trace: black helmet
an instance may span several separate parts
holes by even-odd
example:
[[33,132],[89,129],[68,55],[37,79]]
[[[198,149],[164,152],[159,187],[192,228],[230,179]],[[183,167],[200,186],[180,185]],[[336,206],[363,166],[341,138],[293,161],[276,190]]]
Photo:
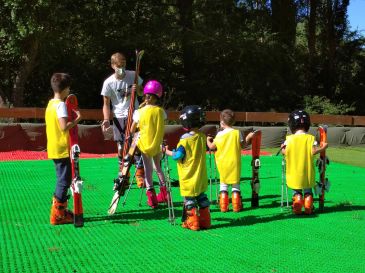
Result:
[[310,117],[308,113],[306,111],[302,110],[296,110],[291,113],[290,114],[288,118],[288,124],[290,129],[293,134],[299,129],[303,129],[306,131],[308,131],[310,126]]
[[197,105],[191,105],[187,106],[183,109],[179,118],[182,125],[185,129],[189,130],[192,128],[200,127],[204,125],[205,121],[205,114],[201,107]]

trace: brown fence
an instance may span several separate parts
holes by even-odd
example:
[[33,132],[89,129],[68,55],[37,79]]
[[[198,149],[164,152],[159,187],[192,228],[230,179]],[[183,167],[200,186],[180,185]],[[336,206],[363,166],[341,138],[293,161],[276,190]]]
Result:
[[[257,122],[266,123],[287,123],[287,118],[289,113],[263,112],[236,112],[236,121],[244,123],[253,123]],[[311,119],[312,123],[321,124],[341,125],[346,126],[365,126],[365,116],[337,115],[324,115],[312,114]],[[0,108],[0,118],[32,119],[44,119],[45,108]],[[84,120],[91,120],[98,121],[103,119],[102,113],[101,109],[80,109],[82,115]],[[206,117],[208,122],[215,122],[219,121],[219,112],[206,111]],[[168,120],[177,121],[179,117],[179,112],[173,111],[167,111]]]

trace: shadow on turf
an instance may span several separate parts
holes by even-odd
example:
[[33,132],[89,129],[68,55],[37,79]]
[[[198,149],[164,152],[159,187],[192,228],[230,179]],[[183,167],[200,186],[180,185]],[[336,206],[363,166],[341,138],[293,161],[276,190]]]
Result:
[[[314,214],[310,215],[294,215],[290,209],[285,208],[280,212],[280,200],[273,200],[270,204],[260,205],[259,208],[251,208],[248,204],[241,213],[242,217],[236,218],[214,217],[216,213],[221,213],[219,208],[214,201],[211,206],[212,220],[212,229],[239,226],[247,226],[275,221],[285,220],[293,218],[305,218],[309,219],[318,217],[322,214],[342,212],[353,211],[361,211],[365,210],[365,206],[353,205],[347,202],[334,204],[330,201],[327,201],[323,213],[316,209]],[[84,222],[89,222],[110,221],[117,224],[127,224],[136,223],[140,221],[157,220],[167,220],[169,217],[168,209],[166,205],[160,205],[158,209],[153,210],[147,207],[136,210],[124,210],[122,209],[114,215],[104,215],[93,217],[86,217]],[[261,209],[260,208],[277,208],[279,212],[268,216],[264,216],[244,215],[245,211]],[[181,202],[174,202],[174,212],[178,224],[182,215],[183,203]],[[277,195],[267,195],[261,197],[261,200],[266,199],[274,199],[281,196]],[[228,215],[234,212],[229,212],[224,215],[230,216]],[[244,199],[249,203],[251,199]],[[317,205],[319,201],[315,200],[315,205]]]
[[[113,215],[105,215],[85,218],[85,222],[109,221],[120,224],[129,224],[132,222],[144,221],[149,220],[161,220],[169,218],[169,214],[167,206],[161,203],[157,209],[152,209],[146,206],[146,209],[142,208],[137,210],[131,210],[121,209]],[[174,209],[175,217],[178,221],[181,217],[182,213],[182,202],[174,202]]]

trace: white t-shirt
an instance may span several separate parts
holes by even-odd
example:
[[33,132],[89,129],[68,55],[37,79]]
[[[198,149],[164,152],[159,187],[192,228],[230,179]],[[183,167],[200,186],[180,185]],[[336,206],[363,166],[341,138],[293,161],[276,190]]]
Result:
[[67,118],[68,116],[67,108],[65,102],[61,101],[57,106],[56,113],[57,113],[57,117],[60,118]]
[[[125,96],[125,92],[131,92],[131,87],[134,83],[135,71],[126,70],[125,78],[121,79],[117,79],[114,73],[104,81],[103,86],[101,93],[102,96],[105,96],[110,98],[112,105],[112,111],[115,117],[120,118],[125,118],[128,114],[128,110],[130,102],[130,94],[127,96]],[[137,109],[139,105],[137,98],[135,101],[135,109]],[[139,76],[138,80],[138,84],[141,85],[143,81]]]

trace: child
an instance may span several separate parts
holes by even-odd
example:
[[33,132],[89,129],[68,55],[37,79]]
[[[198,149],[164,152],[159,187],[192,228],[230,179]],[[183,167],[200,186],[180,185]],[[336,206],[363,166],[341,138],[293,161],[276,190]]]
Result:
[[[166,147],[166,154],[178,161],[177,163],[181,194],[184,198],[184,204],[183,227],[193,230],[206,229],[210,228],[211,224],[211,220],[209,208],[210,203],[205,192],[207,190],[208,182],[206,164],[206,135],[198,130],[205,123],[205,116],[200,106],[194,105],[184,107],[180,116],[180,121],[183,127],[187,132],[181,137],[176,150],[172,151]],[[197,206],[199,206],[199,214],[197,211]]]
[[[167,194],[164,175],[160,166],[161,154],[161,149],[164,133],[164,122],[167,116],[163,109],[155,104],[162,96],[163,91],[161,85],[158,81],[152,80],[147,82],[144,88],[144,92],[145,98],[143,107],[135,111],[133,116],[132,133],[136,130],[137,124],[139,128],[139,138],[137,144],[137,146],[141,152],[144,165],[145,180],[146,190],[147,188],[148,205],[153,208],[157,208],[158,203],[167,202]],[[160,193],[156,196],[152,180],[153,164],[155,165],[156,171],[160,181]]]
[[67,109],[64,101],[70,92],[71,78],[69,74],[61,73],[54,73],[51,78],[51,86],[55,95],[49,102],[46,109],[45,114],[47,141],[47,148],[48,158],[53,159],[55,165],[57,181],[51,209],[50,222],[53,225],[72,223],[73,221],[73,213],[67,209],[67,192],[71,184],[71,163],[69,155],[69,129],[73,127],[82,119],[79,111],[75,111],[78,117],[72,122],[68,121]]
[[[310,126],[310,119],[309,114],[302,110],[296,110],[289,115],[288,120],[288,124],[292,135],[287,136],[286,140],[282,146],[282,152],[286,158],[286,179],[288,187],[293,188],[293,203],[292,207],[295,214],[301,214],[303,205],[305,214],[311,214],[313,211],[313,198],[312,187],[315,186],[315,169],[313,160],[313,156],[328,148],[328,143],[324,143],[323,147],[318,148],[314,136],[308,133]],[[304,194],[304,201],[303,198],[303,192]]]
[[241,159],[241,149],[244,148],[245,142],[250,143],[254,134],[252,131],[247,135],[245,141],[240,131],[231,127],[234,125],[235,119],[234,112],[229,109],[221,111],[220,118],[220,125],[222,130],[218,132],[214,140],[212,137],[207,136],[207,144],[210,150],[214,150],[217,149],[216,156],[216,162],[220,177],[220,190],[219,203],[221,212],[227,212],[229,204],[228,191],[229,185],[232,185],[232,205],[234,213],[242,210],[242,202],[240,190]]

